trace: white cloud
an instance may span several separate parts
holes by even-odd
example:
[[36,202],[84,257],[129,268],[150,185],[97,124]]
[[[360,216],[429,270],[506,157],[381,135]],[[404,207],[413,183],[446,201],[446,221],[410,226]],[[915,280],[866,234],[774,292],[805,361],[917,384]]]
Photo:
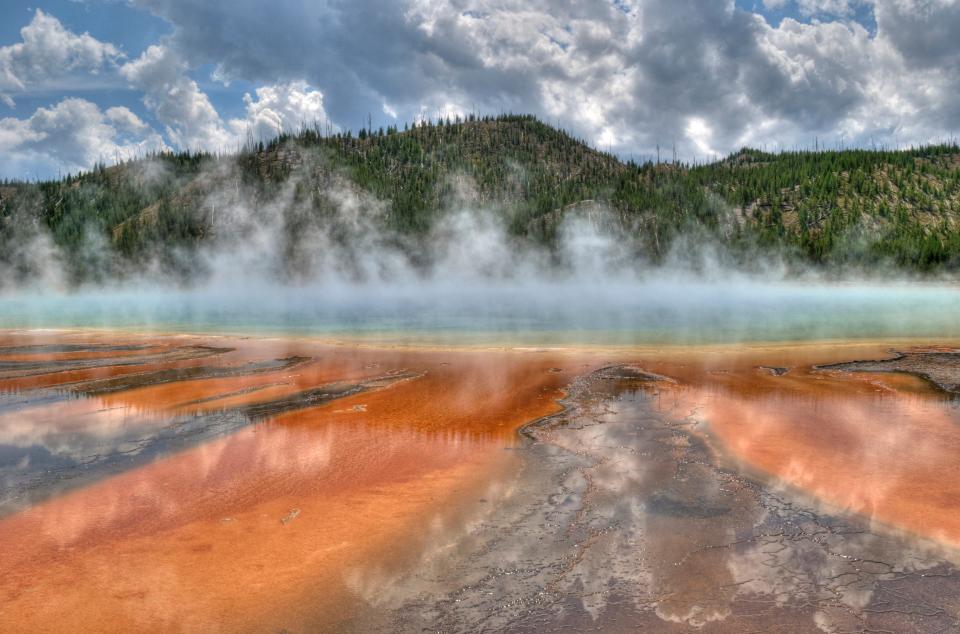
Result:
[[795,139],[805,146],[815,134],[832,145],[843,139],[845,145],[869,145],[873,142],[894,146],[940,141],[951,135],[960,121],[960,107],[950,95],[960,92],[960,48],[954,35],[960,27],[960,5],[954,0],[936,0],[919,3],[909,0],[875,0],[876,36],[854,22],[816,22],[809,25],[786,19],[776,28],[765,25],[758,34],[762,49],[790,82],[782,94],[766,93],[768,104],[766,115],[781,110],[779,125],[772,127],[783,138]]
[[235,135],[244,136],[248,133],[254,139],[270,139],[281,131],[295,132],[304,127],[311,128],[317,127],[323,132],[330,124],[323,106],[323,95],[320,91],[312,89],[305,81],[295,81],[256,88],[256,98],[246,93],[244,100],[246,107],[246,118],[231,120],[230,125]]
[[8,46],[0,47],[0,98],[10,107],[13,102],[10,93],[22,91],[32,85],[44,84],[75,72],[91,73],[95,74],[107,67],[112,67],[122,57],[122,53],[114,45],[100,41],[86,33],[78,35],[64,28],[60,21],[38,9],[30,23],[20,30],[22,41]]
[[713,131],[703,118],[699,117],[691,117],[688,122],[685,131],[687,138],[691,140],[701,155],[706,155],[707,158],[712,159],[716,158],[720,154],[711,147]]
[[796,0],[801,14],[809,16],[820,15],[850,16],[854,11],[854,5],[858,3],[858,0]]
[[4,174],[24,176],[24,170],[55,166],[65,171],[76,171],[89,168],[98,161],[111,163],[118,159],[124,160],[165,148],[162,138],[127,108],[113,107],[104,112],[95,104],[84,99],[68,98],[48,108],[38,108],[28,119],[9,118],[0,119],[0,165]]
[[[144,104],[163,127],[169,143],[179,148],[230,149],[250,131],[255,138],[331,120],[350,126],[365,124],[369,112],[377,124],[455,113],[530,112],[566,127],[582,138],[616,152],[652,155],[657,145],[676,145],[681,157],[731,151],[744,144],[790,147],[845,138],[847,143],[919,143],[943,138],[960,126],[960,57],[960,0],[798,0],[791,5],[814,20],[783,19],[777,26],[727,0],[647,0],[628,4],[571,0],[355,0],[348,5],[289,0],[266,7],[256,0],[131,0],[170,22],[173,34],[120,68],[120,75],[143,94]],[[94,72],[117,62],[116,47],[68,32],[53,18],[39,11],[24,32],[23,43],[0,49],[0,93],[28,77],[54,76],[64,68]],[[216,81],[244,80],[262,86],[245,99],[245,114],[226,121],[189,73],[205,64],[216,66]],[[110,127],[128,134],[144,134],[120,112],[101,114]],[[873,10],[877,30],[871,31],[853,20],[853,9]],[[761,0],[767,8],[784,8],[788,0]],[[54,48],[60,57],[38,53]]]
[[216,151],[232,149],[249,137],[256,139],[270,139],[280,131],[295,132],[302,127],[336,128],[330,122],[324,109],[323,93],[301,80],[278,83],[257,88],[254,95],[244,95],[246,117],[224,121],[207,96],[188,74],[189,65],[167,45],[152,45],[138,58],[121,67],[120,72],[132,85],[144,92],[144,104],[165,127],[166,135],[175,146],[181,149]]
[[187,73],[188,65],[177,53],[167,46],[162,44],[149,46],[140,57],[123,65],[120,69],[120,74],[144,94],[143,103],[165,127],[166,134],[172,144],[181,149],[198,149],[217,150],[231,148],[235,138],[224,126],[222,120],[207,96]]
[[144,122],[135,114],[126,107],[110,107],[105,112],[105,119],[109,122],[121,133],[136,134],[143,134],[150,131],[149,125]]

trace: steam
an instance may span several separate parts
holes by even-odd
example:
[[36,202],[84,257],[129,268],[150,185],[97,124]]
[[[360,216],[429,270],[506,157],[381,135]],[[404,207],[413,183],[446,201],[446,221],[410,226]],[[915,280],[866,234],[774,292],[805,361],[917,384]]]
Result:
[[[277,153],[279,161],[289,163],[293,175],[273,187],[269,195],[246,185],[238,165],[230,159],[212,160],[206,170],[188,179],[174,175],[163,160],[143,160],[117,168],[117,175],[146,187],[174,189],[205,225],[203,241],[197,248],[160,244],[130,260],[123,259],[104,231],[87,227],[81,249],[67,253],[57,249],[47,230],[30,214],[18,209],[29,220],[10,218],[7,223],[14,227],[10,246],[0,261],[0,289],[8,295],[29,292],[105,292],[135,288],[207,290],[231,287],[247,290],[259,286],[321,287],[364,286],[493,284],[522,286],[532,282],[638,278],[653,274],[651,259],[641,248],[642,230],[622,225],[611,210],[598,203],[579,204],[549,215],[557,240],[549,247],[509,232],[513,212],[509,204],[486,201],[465,174],[449,179],[449,193],[423,236],[392,230],[390,201],[380,200],[329,167],[320,154],[288,144]],[[702,244],[684,257],[671,256],[669,267],[707,268],[704,254],[716,255],[719,251],[702,249]],[[123,224],[137,232],[160,222],[157,205],[151,205]],[[523,180],[522,166],[511,166],[518,184]]]
[[[406,340],[420,338],[453,342],[505,340],[547,344],[571,340],[605,343],[730,341],[846,337],[959,337],[960,295],[951,284],[871,278],[826,279],[820,272],[798,270],[783,258],[758,254],[744,263],[705,237],[692,234],[676,239],[668,255],[656,258],[644,250],[643,228],[625,226],[613,211],[598,204],[582,204],[556,215],[556,240],[547,246],[518,236],[510,230],[511,209],[483,199],[466,176],[449,183],[449,195],[427,233],[421,236],[391,230],[390,203],[376,198],[324,164],[323,157],[291,146],[281,150],[294,167],[291,177],[273,186],[268,197],[244,186],[233,160],[216,160],[197,178],[176,184],[204,220],[207,233],[197,247],[160,247],[132,266],[101,232],[89,231],[79,253],[60,253],[49,234],[36,223],[22,223],[0,259],[0,327],[102,326],[178,330],[299,331],[334,335],[357,334]],[[131,164],[125,176],[149,184],[170,183],[174,178],[160,160]],[[84,282],[74,285],[70,270],[84,270]],[[134,222],[155,222],[147,209]]]

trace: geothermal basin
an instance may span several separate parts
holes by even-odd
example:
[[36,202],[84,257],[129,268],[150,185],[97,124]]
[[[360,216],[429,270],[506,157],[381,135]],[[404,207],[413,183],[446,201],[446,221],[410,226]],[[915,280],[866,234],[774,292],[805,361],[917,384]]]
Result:
[[637,631],[949,631],[960,620],[960,514],[960,417],[954,394],[960,382],[960,343],[944,338],[654,345],[417,345],[287,335],[140,334],[133,330],[6,330],[0,336],[0,617],[6,631],[252,631]]

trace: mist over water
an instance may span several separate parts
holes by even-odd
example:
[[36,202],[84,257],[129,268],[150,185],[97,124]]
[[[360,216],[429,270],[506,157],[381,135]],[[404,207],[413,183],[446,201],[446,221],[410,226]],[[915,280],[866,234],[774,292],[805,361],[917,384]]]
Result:
[[746,341],[783,341],[893,337],[960,338],[960,292],[951,285],[936,285],[718,281],[674,277],[627,282],[577,281],[402,285],[262,287],[240,292],[232,288],[85,291],[67,294],[33,293],[4,297],[0,325],[17,328],[93,327],[165,331],[232,332],[367,337],[401,342],[550,344],[717,343]]
[[[712,239],[689,236],[675,240],[667,258],[652,258],[641,249],[640,229],[618,225],[609,209],[592,203],[559,218],[556,242],[548,246],[517,237],[508,230],[510,210],[482,204],[467,178],[457,182],[454,195],[427,234],[418,239],[385,230],[389,206],[334,174],[318,192],[324,212],[318,216],[292,193],[301,181],[295,176],[275,197],[259,205],[238,185],[212,187],[200,204],[210,212],[210,238],[193,252],[167,251],[162,257],[176,261],[181,274],[173,275],[158,261],[141,270],[129,271],[105,240],[89,240],[81,258],[102,275],[79,286],[69,284],[64,258],[41,228],[20,240],[19,270],[32,274],[14,279],[14,267],[0,268],[0,328],[115,328],[159,331],[295,334],[448,344],[510,343],[520,345],[679,343],[711,343],[876,338],[960,338],[960,288],[952,282],[881,281],[898,279],[876,271],[871,280],[826,278],[821,272],[791,270],[777,254],[760,253],[747,273]],[[204,178],[220,183],[237,182],[222,164]]]

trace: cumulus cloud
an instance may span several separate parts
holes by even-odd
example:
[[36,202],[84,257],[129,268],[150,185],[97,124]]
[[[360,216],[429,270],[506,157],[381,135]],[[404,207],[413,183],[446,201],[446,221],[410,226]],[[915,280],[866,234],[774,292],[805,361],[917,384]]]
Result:
[[[619,152],[653,153],[655,146],[676,142],[682,156],[731,151],[743,142],[788,147],[811,144],[813,136],[850,143],[929,141],[950,132],[957,123],[953,95],[958,93],[955,34],[960,16],[955,0],[797,0],[799,15],[839,16],[839,21],[785,19],[776,26],[726,0],[658,0],[612,3],[534,0],[363,0],[316,3],[305,0],[284,0],[266,7],[254,0],[212,0],[201,7],[188,0],[133,0],[174,25],[173,43],[194,61],[218,64],[221,74],[256,81],[305,79],[325,90],[327,111],[339,124],[357,128],[368,116],[412,118],[453,110],[530,111],[563,124],[594,143]],[[874,8],[877,26],[875,34],[849,18],[858,7]],[[932,71],[919,82],[911,70],[918,67]],[[784,8],[786,0],[764,0],[767,7]],[[711,130],[709,145],[704,145],[704,130]]]
[[134,134],[144,134],[151,130],[148,124],[143,121],[134,113],[125,107],[109,107],[104,114],[106,120],[116,128],[118,132]]
[[958,76],[957,63],[960,59],[960,45],[956,36],[960,31],[960,2],[956,0],[876,0],[875,13],[881,38],[900,53],[906,65],[912,69],[936,69],[956,81]]
[[828,15],[847,16],[853,14],[855,5],[860,3],[856,0],[796,0],[801,13],[808,16],[815,15]]
[[324,109],[322,92],[313,89],[304,81],[300,80],[256,88],[255,97],[248,93],[244,97],[246,108],[246,119],[232,119],[231,126],[235,134],[247,134],[254,139],[270,138],[282,131],[295,131],[304,127],[311,128],[318,128],[322,131],[333,128]]
[[143,101],[146,106],[165,127],[166,135],[175,146],[181,149],[225,149],[231,145],[233,137],[224,126],[219,114],[207,96],[187,73],[189,67],[185,60],[170,47],[162,44],[149,46],[138,58],[123,65],[120,69],[120,74],[144,94]]
[[100,41],[86,33],[78,35],[64,28],[60,21],[38,9],[29,24],[20,30],[22,41],[11,45],[0,47],[0,97],[9,106],[13,105],[12,93],[25,90],[29,86],[51,81],[78,72],[95,74],[106,68],[112,67],[123,55],[114,45]]
[[281,131],[293,131],[305,126],[319,126],[323,129],[332,128],[324,109],[323,93],[312,88],[303,80],[282,82],[257,88],[254,95],[245,94],[246,116],[225,121],[195,80],[189,76],[189,63],[167,44],[151,45],[141,56],[120,67],[120,74],[144,94],[143,103],[165,127],[166,135],[173,145],[181,149],[217,151],[233,149],[237,143],[249,139],[270,139]]
[[41,166],[55,165],[66,171],[76,171],[89,168],[98,161],[112,162],[118,158],[122,160],[165,148],[163,139],[126,107],[113,107],[104,112],[95,104],[84,99],[68,98],[48,108],[39,108],[29,118],[21,119],[11,117],[0,119],[0,171],[5,174],[24,175],[24,171]]
[[[181,149],[231,150],[239,142],[309,125],[351,128],[365,126],[369,117],[382,124],[472,112],[531,112],[565,127],[594,144],[621,154],[654,155],[657,146],[675,146],[683,159],[712,157],[748,145],[788,148],[812,145],[814,136],[826,145],[908,144],[939,140],[953,133],[960,122],[960,66],[960,2],[956,0],[762,0],[767,9],[791,9],[792,15],[775,24],[729,0],[663,0],[600,2],[575,0],[280,0],[267,5],[256,0],[130,0],[170,22],[174,31],[125,64],[115,46],[67,31],[55,18],[38,11],[23,32],[23,41],[0,49],[0,94],[68,72],[115,72],[137,90],[171,146]],[[261,86],[245,97],[243,116],[225,119],[192,75],[205,64],[216,66],[213,79],[227,85],[238,78]],[[134,121],[108,109],[101,115],[118,133],[147,135]],[[876,23],[868,28],[855,21],[870,11]]]

